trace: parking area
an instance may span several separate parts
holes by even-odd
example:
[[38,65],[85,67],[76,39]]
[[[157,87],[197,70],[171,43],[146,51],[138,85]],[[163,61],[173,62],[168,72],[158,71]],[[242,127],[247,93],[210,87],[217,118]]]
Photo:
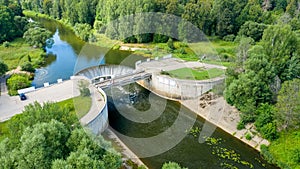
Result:
[[23,101],[20,100],[19,96],[12,96],[12,97],[7,94],[7,92],[3,93],[0,97],[0,120],[1,122],[6,120],[17,114],[21,113],[23,111],[25,106],[35,102],[36,101],[40,103],[49,102],[56,102],[68,99],[80,95],[80,93],[77,86],[74,86],[74,82],[73,80],[69,80],[61,83],[52,85],[48,87],[42,88],[32,92],[26,94],[27,99]]

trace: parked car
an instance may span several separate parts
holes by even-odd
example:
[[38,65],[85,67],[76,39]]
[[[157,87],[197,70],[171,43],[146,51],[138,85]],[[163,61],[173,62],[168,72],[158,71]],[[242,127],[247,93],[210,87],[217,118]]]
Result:
[[19,95],[20,99],[21,101],[22,99],[22,101],[27,99],[26,95],[23,93],[22,93]]

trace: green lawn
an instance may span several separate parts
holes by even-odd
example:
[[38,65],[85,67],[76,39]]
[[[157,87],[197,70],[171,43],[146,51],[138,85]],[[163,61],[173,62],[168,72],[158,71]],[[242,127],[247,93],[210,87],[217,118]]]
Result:
[[0,125],[0,142],[7,137],[8,137],[9,133],[8,126],[8,121],[4,121],[6,122],[1,122]]
[[220,69],[214,68],[206,70],[198,69],[186,68],[182,68],[180,69],[164,72],[162,73],[168,75],[174,78],[182,79],[193,80],[204,80],[213,78],[218,77],[222,75],[224,75],[224,71]]
[[5,47],[2,45],[0,45],[0,60],[1,60],[8,65],[9,69],[13,69],[22,64],[29,61],[28,54],[30,57],[31,61],[33,64],[33,65],[37,67],[38,65],[42,63],[44,59],[43,60],[42,54],[43,56],[44,52],[42,49],[36,49],[25,43],[24,39],[20,38],[18,38],[11,42],[9,47]]
[[64,101],[58,102],[59,105],[64,107],[65,106],[69,107],[72,111],[76,112],[77,115],[79,119],[83,117],[83,116],[89,112],[92,102],[92,101],[91,97],[87,97],[77,96],[79,97],[72,98]]
[[294,132],[290,132],[286,133],[282,132],[279,139],[275,141],[273,141],[269,147],[269,150],[273,157],[273,158],[277,160],[277,163],[281,163],[289,165],[290,168],[296,169],[300,169],[300,131],[292,131]]

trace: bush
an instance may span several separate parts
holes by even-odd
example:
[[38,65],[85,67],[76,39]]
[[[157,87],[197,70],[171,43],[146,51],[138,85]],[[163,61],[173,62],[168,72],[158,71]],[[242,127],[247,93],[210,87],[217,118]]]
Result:
[[235,35],[231,34],[229,35],[227,35],[223,37],[224,42],[225,41],[232,42],[235,40]]
[[162,167],[162,169],[186,169],[182,167],[177,163],[173,162],[167,162],[169,163],[164,163]]
[[267,161],[270,163],[275,164],[276,164],[277,161],[270,152],[267,146],[263,144],[262,144],[260,148],[261,149],[261,153],[266,160]]
[[31,81],[29,80],[30,78],[28,75],[24,74],[13,74],[7,81],[8,90],[9,95],[16,95],[18,94],[17,90],[29,87],[31,86]]
[[3,45],[6,49],[7,48],[10,46],[10,43],[6,41],[4,43],[3,41]]
[[265,125],[272,122],[273,120],[273,115],[274,107],[271,105],[267,104],[264,104],[260,105],[256,111],[256,113],[258,116],[255,122],[255,125],[257,128],[259,132],[261,128]]
[[176,49],[175,48],[173,41],[172,37],[171,39],[170,37],[167,43],[168,47],[172,50]]
[[183,47],[180,47],[177,51],[178,53],[183,54],[187,54],[187,53]]
[[270,140],[274,140],[278,138],[279,137],[276,127],[277,126],[273,123],[269,123],[265,125],[261,128],[260,127],[260,131],[263,137]]
[[4,75],[8,70],[8,67],[4,62],[0,61],[0,76]]
[[245,137],[247,140],[251,140],[252,139],[252,135],[249,133],[247,133]]
[[241,120],[237,125],[237,130],[240,130],[245,129],[245,125]]
[[21,66],[22,71],[28,71],[26,72],[34,73],[35,72],[35,68],[33,68],[33,65],[31,63],[27,62],[22,65]]

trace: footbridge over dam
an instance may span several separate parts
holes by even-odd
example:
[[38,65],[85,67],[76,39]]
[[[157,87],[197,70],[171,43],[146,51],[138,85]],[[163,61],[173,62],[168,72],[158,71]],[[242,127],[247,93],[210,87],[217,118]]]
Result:
[[96,88],[100,88],[103,89],[116,86],[120,86],[125,85],[136,82],[136,81],[143,80],[151,78],[151,73],[147,72],[144,70],[137,70],[127,67],[119,65],[100,65],[102,66],[98,66],[86,69],[77,73],[78,76],[82,76],[87,77]]

